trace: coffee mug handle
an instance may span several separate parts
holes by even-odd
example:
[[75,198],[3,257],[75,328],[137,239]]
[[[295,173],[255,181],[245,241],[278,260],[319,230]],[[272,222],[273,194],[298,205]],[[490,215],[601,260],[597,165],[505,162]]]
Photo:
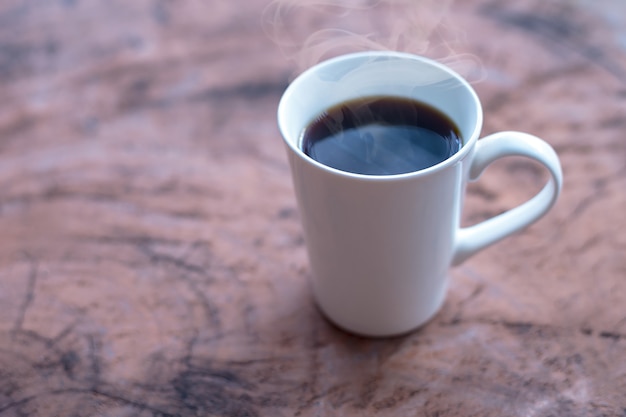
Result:
[[550,177],[548,182],[539,193],[529,200],[522,204],[501,214],[473,226],[458,229],[455,244],[455,249],[452,260],[452,265],[458,265],[477,252],[536,221],[549,211],[556,201],[562,186],[562,170],[557,154],[549,144],[537,137],[529,134],[518,132],[500,132],[488,136],[478,141],[469,172],[469,181],[477,180],[485,168],[497,159],[507,156],[524,156],[539,162],[549,171]]

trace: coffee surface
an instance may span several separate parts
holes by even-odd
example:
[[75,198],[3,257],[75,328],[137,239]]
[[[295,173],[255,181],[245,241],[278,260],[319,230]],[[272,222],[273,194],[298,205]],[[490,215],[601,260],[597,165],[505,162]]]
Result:
[[353,173],[371,175],[392,175],[412,172],[424,169],[440,163],[456,153],[463,143],[458,127],[447,115],[427,104],[407,98],[382,96],[361,98],[341,103],[327,110],[316,118],[304,131],[301,140],[301,147],[306,154],[317,161],[333,168]]

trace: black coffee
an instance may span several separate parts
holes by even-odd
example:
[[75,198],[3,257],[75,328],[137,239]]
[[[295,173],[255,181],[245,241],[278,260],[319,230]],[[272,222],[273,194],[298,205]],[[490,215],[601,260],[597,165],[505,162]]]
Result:
[[462,144],[459,129],[450,118],[430,105],[405,98],[381,96],[357,99],[339,104],[327,110],[305,129],[301,144],[303,151],[312,158],[330,167],[354,173],[372,175],[391,175],[412,172],[427,168],[445,160],[457,152]]

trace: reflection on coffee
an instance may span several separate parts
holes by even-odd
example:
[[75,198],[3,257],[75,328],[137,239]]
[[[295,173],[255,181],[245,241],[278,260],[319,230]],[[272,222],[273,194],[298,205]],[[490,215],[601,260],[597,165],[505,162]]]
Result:
[[327,110],[315,119],[304,131],[301,140],[301,147],[306,154],[321,163],[337,169],[358,174],[375,175],[392,175],[412,172],[424,169],[440,163],[456,153],[463,144],[459,129],[450,118],[430,105],[407,98],[381,96],[361,98],[341,103]]

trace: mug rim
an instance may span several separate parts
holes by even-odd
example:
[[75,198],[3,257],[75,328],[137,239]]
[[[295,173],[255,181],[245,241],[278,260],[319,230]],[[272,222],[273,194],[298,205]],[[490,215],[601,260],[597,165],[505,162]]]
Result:
[[[433,174],[455,164],[469,153],[477,140],[482,128],[483,118],[482,106],[478,95],[468,82],[459,74],[447,66],[433,59],[411,53],[392,51],[365,51],[340,55],[321,62],[305,70],[296,77],[285,90],[280,99],[277,111],[278,126],[283,140],[292,152],[308,163],[331,174],[349,178],[370,181],[383,181],[407,179]],[[419,170],[396,174],[376,175],[355,173],[331,167],[320,162],[307,155],[297,144],[287,138],[285,126],[285,104],[296,88],[314,73],[342,61],[365,58],[388,57],[420,61],[448,74],[467,90],[475,103],[476,115],[476,120],[468,138],[464,138],[462,147],[455,154],[432,166]]]

